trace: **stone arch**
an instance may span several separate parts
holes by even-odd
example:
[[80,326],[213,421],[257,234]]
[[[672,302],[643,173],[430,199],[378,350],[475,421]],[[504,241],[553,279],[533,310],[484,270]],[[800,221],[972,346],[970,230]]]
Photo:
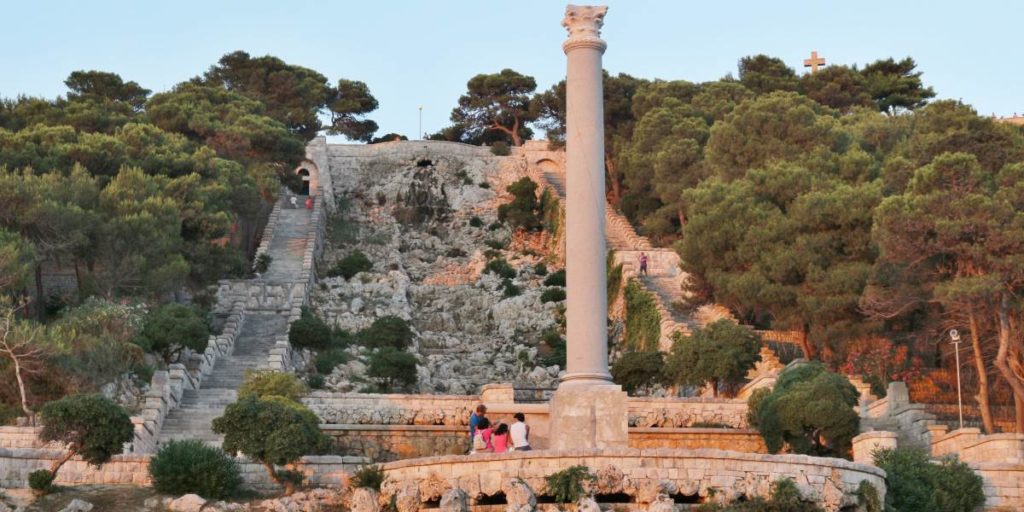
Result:
[[535,164],[542,172],[547,173],[560,173],[564,172],[562,166],[557,162],[551,159],[547,158],[543,158],[538,160]]
[[320,182],[320,172],[318,166],[313,162],[309,160],[304,160],[293,172],[302,178],[301,194],[306,195],[315,196]]

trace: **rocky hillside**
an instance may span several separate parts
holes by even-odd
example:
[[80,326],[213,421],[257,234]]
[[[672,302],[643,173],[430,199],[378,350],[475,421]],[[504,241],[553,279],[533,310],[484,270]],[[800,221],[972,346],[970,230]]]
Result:
[[[412,351],[419,358],[417,393],[474,394],[483,383],[511,382],[526,386],[553,387],[561,368],[540,366],[538,353],[541,332],[556,326],[561,302],[541,303],[543,269],[538,274],[537,263],[556,266],[544,260],[545,235],[525,237],[497,221],[497,206],[508,200],[505,186],[527,174],[526,162],[516,157],[459,157],[425,152],[413,158],[378,156],[346,169],[346,175],[333,177],[338,208],[330,222],[328,249],[320,268],[330,269],[336,261],[358,250],[370,258],[373,269],[350,278],[322,276],[311,300],[314,312],[330,324],[355,333],[382,316],[393,315],[409,321],[417,335]],[[365,381],[365,348],[350,347],[355,360],[336,368],[326,381],[329,389],[357,392]],[[517,271],[512,283],[519,293],[510,293],[500,277],[484,270],[489,260],[504,258]]]

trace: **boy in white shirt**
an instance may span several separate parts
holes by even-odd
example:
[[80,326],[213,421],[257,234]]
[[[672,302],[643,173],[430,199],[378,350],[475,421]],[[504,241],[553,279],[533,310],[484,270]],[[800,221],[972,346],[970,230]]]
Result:
[[519,412],[513,416],[516,421],[509,427],[510,435],[513,447],[513,451],[530,451],[529,438],[529,427],[525,422],[525,417],[523,413]]

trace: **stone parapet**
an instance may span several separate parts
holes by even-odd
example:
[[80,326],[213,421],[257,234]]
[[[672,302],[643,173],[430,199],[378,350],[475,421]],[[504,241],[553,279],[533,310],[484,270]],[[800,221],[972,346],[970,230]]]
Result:
[[685,449],[697,449],[701,448],[727,450],[749,453],[768,453],[763,438],[757,430],[747,429],[701,428],[643,428],[637,427],[629,429],[629,447],[641,449],[662,448]]
[[887,449],[895,449],[897,446],[897,434],[893,432],[883,431],[873,431],[860,434],[852,439],[854,461],[860,463],[869,464],[873,464],[873,453],[878,450]]
[[658,488],[673,488],[675,494],[694,497],[699,501],[724,501],[768,495],[772,482],[782,478],[791,478],[805,497],[818,501],[826,510],[834,511],[857,504],[856,491],[861,482],[869,482],[885,497],[884,472],[875,467],[839,459],[792,455],[765,455],[706,449],[605,449],[595,450],[541,451],[431,457],[393,462],[384,465],[387,476],[381,492],[384,502],[403,493],[408,498],[408,489],[414,488],[418,506],[438,499],[448,489],[459,488],[469,496],[472,503],[507,492],[513,482],[525,482],[538,496],[547,497],[546,476],[572,465],[584,465],[597,475],[596,490],[598,494],[625,494],[639,502],[648,502],[656,497]]

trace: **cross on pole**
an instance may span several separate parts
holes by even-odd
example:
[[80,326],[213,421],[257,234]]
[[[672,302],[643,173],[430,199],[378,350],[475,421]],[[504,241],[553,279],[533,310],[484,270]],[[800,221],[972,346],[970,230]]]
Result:
[[819,57],[817,51],[811,51],[811,58],[803,60],[804,67],[808,67],[811,68],[811,73],[815,74],[820,66],[824,66],[826,62],[824,58]]

